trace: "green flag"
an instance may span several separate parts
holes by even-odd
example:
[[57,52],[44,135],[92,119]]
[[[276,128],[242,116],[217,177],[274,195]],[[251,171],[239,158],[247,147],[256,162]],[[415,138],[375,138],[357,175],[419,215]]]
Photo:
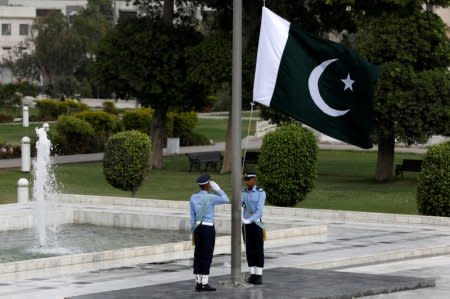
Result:
[[379,69],[365,60],[353,51],[340,44],[311,35],[264,7],[262,15],[254,85],[254,101],[273,108],[298,120],[327,135],[342,141],[364,148],[372,148],[370,137],[373,120],[373,96],[375,83],[379,76]]

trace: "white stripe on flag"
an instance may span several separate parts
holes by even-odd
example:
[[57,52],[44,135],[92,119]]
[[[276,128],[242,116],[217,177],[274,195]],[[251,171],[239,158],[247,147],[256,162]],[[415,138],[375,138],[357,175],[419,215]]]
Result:
[[278,71],[283,53],[288,39],[290,23],[286,20],[277,15],[265,7],[263,7],[260,32],[257,56],[253,95],[253,100],[266,106],[270,106],[270,102],[272,98],[275,87]]

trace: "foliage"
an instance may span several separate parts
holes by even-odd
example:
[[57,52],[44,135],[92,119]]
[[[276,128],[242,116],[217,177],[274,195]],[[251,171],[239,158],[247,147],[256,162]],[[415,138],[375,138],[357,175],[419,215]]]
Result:
[[118,131],[119,127],[118,120],[116,116],[107,113],[103,111],[84,111],[74,115],[77,117],[87,122],[91,125],[94,130],[95,134],[100,137],[107,137],[111,134]]
[[112,101],[105,101],[102,103],[103,111],[110,114],[114,114],[117,115],[118,113],[115,103]]
[[146,134],[150,134],[151,125],[152,121],[153,109],[149,108],[142,108],[133,110],[128,110],[123,113],[122,120],[123,125],[125,130],[136,130]]
[[126,191],[132,191],[133,197],[137,190],[147,176],[150,168],[151,150],[151,140],[147,135],[137,131],[125,131],[117,134],[109,139],[105,147],[105,151],[103,163],[103,171],[105,179],[114,187]]
[[21,99],[19,95],[16,93],[18,92],[17,88],[15,84],[8,84],[4,85],[0,85],[0,106],[3,108],[13,108],[21,105]]
[[14,116],[12,114],[4,112],[0,112],[0,123],[4,123],[11,122],[14,120]]
[[167,117],[168,123],[168,136],[173,137],[180,137],[182,138],[189,135],[198,123],[198,117],[196,112],[169,112]]
[[148,17],[121,22],[110,32],[106,36],[102,41],[97,52],[96,66],[98,70],[98,76],[100,81],[111,85],[116,93],[122,97],[136,97],[142,104],[151,106],[156,110],[180,104],[192,103],[202,97],[201,93],[194,96],[199,90],[185,79],[188,78],[186,60],[183,54],[185,49],[198,43],[202,37],[193,28],[181,25],[174,27],[164,26],[160,21]]
[[73,113],[77,113],[83,111],[88,110],[88,106],[85,104],[74,100],[60,101],[53,100],[49,99],[44,100],[40,100],[36,102],[36,108],[38,111],[38,119],[43,120],[53,120],[57,119],[60,115]]
[[267,134],[264,138],[258,163],[259,181],[260,185],[264,188],[267,193],[267,199],[269,203],[280,206],[293,206],[306,198],[306,194],[312,190],[317,174],[317,161],[318,147],[313,133],[295,124],[289,124],[279,128],[278,130]]
[[180,138],[180,145],[183,146],[192,146],[203,145],[207,145],[211,144],[210,140],[204,135],[198,133],[192,132],[190,134]]
[[56,126],[56,134],[52,133],[52,142],[55,146],[56,151],[62,154],[87,153],[96,151],[95,144],[95,132],[92,126],[88,122],[74,116],[66,115],[58,117],[58,122]]
[[[447,68],[450,64],[450,41],[446,35],[446,26],[440,18],[430,11],[422,9],[421,1],[401,1],[396,2],[385,0],[379,5],[375,5],[367,11],[367,16],[362,15],[357,18],[358,28],[354,44],[355,49],[370,61],[381,67],[382,73],[375,96],[375,117],[373,139],[378,144],[379,158],[377,166],[376,180],[384,181],[392,178],[393,171],[394,140],[404,141],[409,144],[426,141],[430,135],[435,134],[445,133],[445,121],[449,119],[445,112],[450,105],[450,75]],[[380,6],[390,7],[386,10],[381,10]]]
[[444,143],[430,147],[423,161],[422,168],[417,189],[417,201],[420,214],[438,216],[450,217],[450,142]]

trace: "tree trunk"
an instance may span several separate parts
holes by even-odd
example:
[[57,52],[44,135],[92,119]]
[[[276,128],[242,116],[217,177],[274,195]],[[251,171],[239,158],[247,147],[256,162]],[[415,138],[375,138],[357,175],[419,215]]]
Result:
[[380,182],[391,180],[393,177],[394,150],[395,146],[395,140],[393,136],[387,137],[380,141],[378,145],[378,152],[376,172],[376,180]]
[[152,122],[151,134],[152,138],[152,167],[160,170],[163,166],[163,151],[164,139],[166,136],[166,119],[167,109],[161,108],[154,111]]
[[174,10],[174,0],[166,0],[164,1],[163,12],[163,23],[168,26],[170,26],[172,25]]
[[232,151],[232,139],[231,128],[232,120],[231,105],[228,112],[229,118],[228,116],[227,128],[224,157],[221,173],[228,173],[231,171]]

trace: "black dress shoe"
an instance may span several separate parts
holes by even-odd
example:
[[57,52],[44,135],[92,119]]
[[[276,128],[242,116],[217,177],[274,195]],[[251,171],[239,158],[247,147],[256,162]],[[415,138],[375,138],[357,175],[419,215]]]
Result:
[[195,290],[196,291],[198,292],[201,291],[202,285],[200,283],[196,283]]
[[256,274],[255,276],[255,274],[252,274],[247,278],[246,282],[253,284],[255,279]]
[[201,285],[200,291],[217,291],[215,290],[217,289],[212,287],[208,284],[204,285]]
[[262,283],[262,275],[255,275],[255,277],[252,283],[256,285],[261,285]]

